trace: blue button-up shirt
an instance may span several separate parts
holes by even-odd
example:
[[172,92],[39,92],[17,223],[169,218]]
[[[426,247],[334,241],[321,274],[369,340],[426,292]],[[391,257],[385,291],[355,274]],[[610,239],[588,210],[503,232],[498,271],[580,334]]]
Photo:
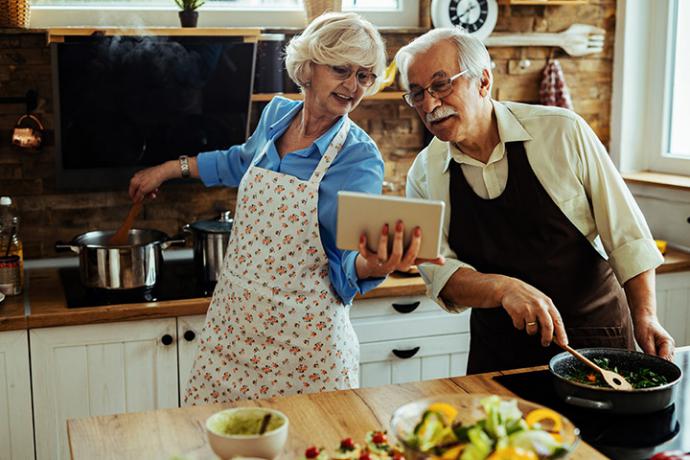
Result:
[[[359,280],[355,269],[356,251],[344,251],[336,248],[337,193],[342,190],[380,194],[382,187],[384,164],[375,142],[360,128],[352,123],[343,147],[329,167],[320,184],[318,202],[318,217],[323,246],[329,261],[330,280],[335,291],[345,304],[349,304],[357,292],[364,293],[380,284],[381,278]],[[199,175],[206,186],[223,185],[236,188],[256,155],[260,154],[264,146],[268,144],[266,155],[257,163],[259,167],[293,176],[308,181],[330,143],[345,121],[342,117],[324,134],[315,141],[310,147],[290,153],[281,158],[274,144],[287,129],[295,115],[300,111],[303,103],[276,96],[264,109],[255,131],[245,143],[226,150],[201,153],[197,158]]]

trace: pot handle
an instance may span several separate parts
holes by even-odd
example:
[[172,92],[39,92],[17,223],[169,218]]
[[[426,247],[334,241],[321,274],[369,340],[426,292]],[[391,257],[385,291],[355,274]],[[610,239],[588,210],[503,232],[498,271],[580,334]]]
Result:
[[175,245],[182,245],[186,244],[186,237],[183,235],[176,235],[172,237],[161,243],[161,249],[165,250],[169,248],[170,246]]
[[78,254],[80,253],[80,247],[78,246],[73,245],[69,243],[65,243],[61,241],[57,241],[55,244],[55,251],[58,252],[67,252],[71,250],[72,251]]
[[590,409],[605,410],[609,410],[613,408],[612,402],[608,401],[599,401],[573,396],[566,396],[565,401],[570,404],[576,406]]

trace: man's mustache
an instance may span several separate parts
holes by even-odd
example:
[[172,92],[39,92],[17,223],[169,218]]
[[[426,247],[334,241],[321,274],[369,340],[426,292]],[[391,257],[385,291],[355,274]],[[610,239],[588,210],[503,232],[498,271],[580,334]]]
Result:
[[445,118],[449,116],[456,115],[457,113],[453,108],[447,105],[442,105],[430,113],[426,114],[425,117],[427,123],[432,123],[441,119]]

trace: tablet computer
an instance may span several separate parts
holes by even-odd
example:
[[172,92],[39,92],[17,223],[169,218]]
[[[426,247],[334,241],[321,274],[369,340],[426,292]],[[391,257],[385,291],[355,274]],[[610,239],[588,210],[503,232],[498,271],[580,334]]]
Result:
[[398,220],[402,220],[405,226],[404,235],[404,248],[408,247],[413,229],[418,226],[422,229],[422,242],[418,257],[432,259],[440,256],[440,248],[445,204],[441,201],[419,199],[341,191],[338,195],[337,232],[336,244],[338,248],[346,250],[358,250],[360,234],[366,233],[368,248],[375,253],[379,240],[379,235],[384,224],[389,223],[389,250],[392,246],[395,225]]

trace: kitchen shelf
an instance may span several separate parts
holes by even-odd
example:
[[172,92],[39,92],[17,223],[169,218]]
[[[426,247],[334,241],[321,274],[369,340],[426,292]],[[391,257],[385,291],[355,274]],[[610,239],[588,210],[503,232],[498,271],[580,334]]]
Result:
[[66,37],[80,37],[96,35],[109,36],[182,36],[186,37],[191,36],[214,36],[237,37],[241,38],[246,42],[256,42],[261,34],[261,28],[223,28],[219,27],[201,28],[187,28],[169,27],[147,28],[105,27],[65,27],[61,28],[47,29],[48,43],[60,43],[64,42]]
[[581,5],[589,3],[589,0],[499,0],[499,4],[504,5],[540,5],[544,6],[563,5]]
[[[260,93],[252,94],[251,99],[252,102],[268,102],[275,96],[280,96],[291,99],[296,100],[302,99],[302,93],[282,93],[278,92],[276,93]],[[365,96],[364,100],[392,100],[396,101],[401,100],[405,93],[401,91],[385,91],[369,96]]]

